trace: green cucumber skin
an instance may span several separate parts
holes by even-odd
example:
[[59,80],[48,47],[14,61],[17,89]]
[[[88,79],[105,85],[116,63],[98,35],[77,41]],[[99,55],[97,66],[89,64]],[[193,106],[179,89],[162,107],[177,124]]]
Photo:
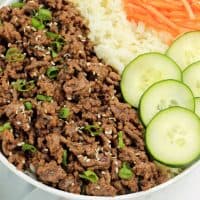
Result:
[[120,88],[124,101],[133,107],[137,109],[138,108],[139,108],[139,106],[138,104],[138,107],[136,107],[135,107],[128,102],[124,94],[123,93],[123,86],[122,81],[123,83],[123,77],[127,70],[129,66],[133,63],[138,59],[141,57],[145,56],[143,55],[154,54],[164,56],[174,64],[175,67],[176,65],[177,71],[181,72],[179,73],[179,77],[180,76],[178,80],[182,81],[183,78],[181,69],[177,63],[175,61],[165,54],[160,53],[156,52],[149,52],[151,53],[146,53],[139,55],[134,59],[126,65],[121,75]]
[[[197,61],[193,63],[188,66],[183,70],[182,75],[182,81],[184,84],[184,74],[188,72],[187,71],[191,69],[191,68],[197,66],[195,65],[199,65],[200,67],[200,61]],[[193,94],[195,98],[200,98],[200,95],[199,97],[195,97],[195,96],[194,92]],[[189,84],[188,87],[190,87]],[[187,85],[186,82],[185,84]],[[191,90],[192,90],[192,89],[191,88]]]
[[[142,106],[141,105],[141,101],[146,92],[148,92],[148,90],[152,89],[150,88],[159,83],[162,83],[163,81],[167,81],[169,80],[170,82],[170,80],[178,82],[182,84],[187,87],[187,88],[191,93],[193,97],[193,108],[194,109],[190,110],[194,112],[195,110],[195,98],[192,92],[192,91],[189,86],[188,86],[184,83],[182,81],[178,81],[173,79],[166,79],[166,80],[162,80],[153,84],[145,91],[141,97],[139,105],[139,108]],[[152,120],[151,119],[148,124],[145,124],[142,119],[143,119],[142,115],[140,110],[141,109],[138,109],[139,116],[144,127],[147,127],[148,125]],[[173,106],[171,107],[168,108],[177,107],[182,107],[180,106]],[[167,108],[160,111],[160,112],[169,109]],[[157,112],[155,116],[158,114]],[[153,119],[155,117],[151,118]]]
[[[200,159],[200,152],[199,150],[199,155],[195,158],[187,163],[183,164],[170,164],[166,162],[164,162],[154,156],[153,155],[151,152],[151,151],[147,144],[147,137],[146,130],[147,130],[146,128],[144,136],[145,146],[147,150],[147,152],[149,152],[151,158],[154,158],[152,159],[160,163],[173,168],[186,168],[190,166],[196,161]],[[153,121],[160,112],[163,112],[170,109],[177,108],[181,108],[187,111],[191,111],[189,112],[196,114],[190,110],[188,110],[188,109],[177,106],[174,107],[171,107],[163,110],[156,114],[152,119],[149,124]],[[199,124],[200,122],[200,118],[196,115],[199,120]]]
[[168,53],[172,45],[176,43],[176,41],[180,39],[182,37],[191,33],[199,32],[200,34],[200,31],[191,31],[187,32],[177,37],[166,51],[165,54],[168,55]]
[[[177,63],[174,59],[169,56],[170,49],[175,45],[177,41],[183,37],[193,33],[199,33],[200,36],[200,31],[196,30],[193,31],[191,31],[184,33],[176,38],[166,51],[165,54],[169,57],[175,62],[176,62],[178,66],[179,64],[180,63]],[[183,67],[179,66],[181,69],[181,71],[183,71],[187,68],[187,66],[182,70],[182,68]],[[191,65],[196,62],[197,62],[199,61],[195,61],[192,63],[188,65]]]
[[[197,100],[198,101],[200,105],[200,97],[196,97],[195,100],[195,107],[196,105]],[[196,106],[195,108],[195,112],[200,119],[200,115],[196,112]]]

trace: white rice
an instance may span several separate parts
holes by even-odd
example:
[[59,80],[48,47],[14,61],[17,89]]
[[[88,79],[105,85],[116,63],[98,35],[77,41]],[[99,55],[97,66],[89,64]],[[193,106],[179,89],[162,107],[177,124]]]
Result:
[[108,64],[112,66],[121,73],[126,65],[133,59],[140,54],[155,51],[163,53],[167,49],[167,45],[163,41],[164,37],[168,37],[168,35],[158,33],[155,31],[146,28],[142,22],[138,24],[131,23],[127,20],[126,15],[123,8],[122,0],[71,0],[77,7],[80,11],[83,16],[88,20],[90,31],[89,37],[91,41],[95,44],[95,50],[99,58],[101,58]]

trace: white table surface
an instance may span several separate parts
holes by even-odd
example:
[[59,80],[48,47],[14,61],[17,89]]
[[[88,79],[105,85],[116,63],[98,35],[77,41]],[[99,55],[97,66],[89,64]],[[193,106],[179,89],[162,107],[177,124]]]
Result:
[[[0,163],[0,200],[59,200],[59,198],[35,188],[29,184],[24,182],[24,181],[19,178],[7,169]],[[197,168],[197,169],[176,184],[169,188],[167,188],[161,192],[156,193],[156,194],[149,198],[144,200],[200,200],[200,168]]]

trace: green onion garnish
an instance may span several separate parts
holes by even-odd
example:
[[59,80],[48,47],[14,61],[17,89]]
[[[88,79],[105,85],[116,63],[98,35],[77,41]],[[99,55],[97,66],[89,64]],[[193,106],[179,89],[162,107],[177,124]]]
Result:
[[123,139],[123,132],[121,131],[119,132],[118,133],[118,148],[124,148],[125,146]]
[[6,53],[5,59],[9,62],[22,62],[24,60],[25,56],[26,55],[22,54],[18,48],[9,48]]
[[31,110],[32,108],[32,103],[30,102],[26,102],[25,101],[24,106],[26,110]]
[[38,30],[42,30],[45,29],[45,25],[35,17],[34,16],[31,20],[31,22],[32,26]]
[[47,37],[53,40],[56,40],[61,37],[59,34],[52,32],[46,32]]
[[17,3],[12,3],[11,6],[13,8],[21,8],[26,4],[22,2],[15,2]]
[[69,108],[64,107],[60,109],[59,112],[59,118],[63,119],[67,119],[69,117],[70,113],[70,112]]
[[97,136],[103,132],[103,129],[97,125],[87,125],[82,129],[88,131],[91,135],[92,136]]
[[64,150],[63,155],[62,164],[65,166],[67,166],[67,150]]
[[53,40],[53,41],[51,45],[51,54],[53,58],[57,57],[59,52],[60,52],[64,44],[64,38],[58,34],[51,32],[47,32],[46,35],[47,33],[47,37],[48,37]]
[[120,169],[118,174],[121,179],[131,179],[133,177],[133,173],[131,168],[128,163],[124,162],[122,165],[122,168]]
[[51,52],[51,56],[54,58],[58,56],[58,52],[57,54],[52,48]]
[[38,94],[36,97],[36,99],[40,101],[45,101],[50,102],[54,99],[50,96],[42,95],[43,94]]
[[53,66],[48,68],[46,73],[49,78],[52,79],[56,78],[58,74],[59,70],[57,67]]
[[98,177],[95,172],[91,171],[92,170],[88,170],[84,172],[83,173],[83,174],[78,175],[83,179],[87,180],[93,183],[97,183],[99,178]]
[[29,81],[27,81],[24,79],[19,79],[15,82],[12,82],[13,87],[18,91],[21,92],[26,92],[32,90],[35,86],[35,84],[33,80]]
[[52,47],[56,52],[60,52],[64,43],[60,41],[55,41],[52,43]]
[[4,123],[4,124],[0,126],[0,132],[2,132],[6,130],[12,129],[11,124],[8,122]]
[[40,8],[36,16],[39,20],[43,22],[46,21],[50,21],[52,18],[52,14],[50,10],[42,8]]
[[22,149],[24,152],[28,151],[32,153],[35,153],[37,151],[36,147],[35,147],[32,145],[26,143],[22,145]]

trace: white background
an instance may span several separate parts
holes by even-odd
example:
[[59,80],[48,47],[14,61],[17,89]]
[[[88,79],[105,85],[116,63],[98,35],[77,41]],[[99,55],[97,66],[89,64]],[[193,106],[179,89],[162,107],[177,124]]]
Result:
[[[41,191],[33,187],[19,178],[17,177],[0,163],[0,200],[58,200],[60,199],[52,195]],[[161,192],[159,192],[148,198],[143,200],[200,200],[200,168],[196,168],[192,173],[185,177],[174,185],[170,186],[172,187],[167,188]]]
[[[48,194],[37,189],[26,183],[7,170],[0,162],[0,200],[59,200],[58,198],[50,194]],[[161,192],[159,192],[145,200],[200,200],[200,167],[199,169],[197,168],[189,175],[178,182],[177,184],[165,189]],[[0,5],[4,4],[6,2],[16,1],[14,0],[0,0]]]

